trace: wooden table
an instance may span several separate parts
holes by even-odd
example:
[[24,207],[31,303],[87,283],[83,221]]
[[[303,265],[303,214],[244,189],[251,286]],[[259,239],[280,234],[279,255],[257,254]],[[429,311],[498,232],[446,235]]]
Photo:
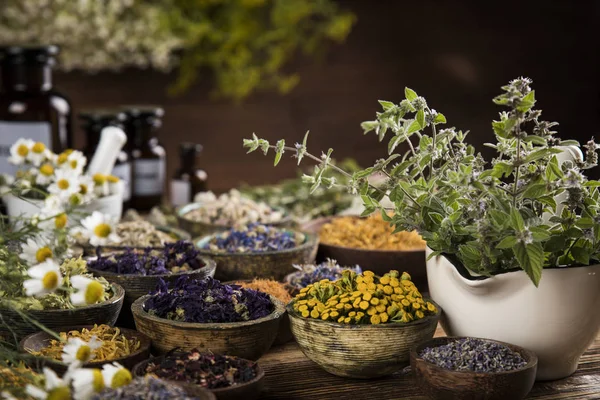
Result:
[[[405,371],[386,378],[371,380],[357,380],[337,377],[326,372],[304,356],[295,341],[276,347],[258,361],[265,371],[265,389],[261,399],[294,400],[327,400],[331,399],[374,400],[425,400],[409,371]],[[578,370],[570,377],[556,381],[536,383],[527,399],[600,399],[600,335],[581,359]],[[444,335],[439,327],[436,336]]]

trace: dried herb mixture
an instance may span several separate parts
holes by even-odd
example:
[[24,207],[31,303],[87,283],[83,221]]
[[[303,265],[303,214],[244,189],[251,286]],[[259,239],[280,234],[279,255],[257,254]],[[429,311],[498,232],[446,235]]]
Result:
[[401,274],[397,271],[393,270],[380,277],[369,271],[359,274],[347,269],[337,281],[323,280],[310,285],[303,289],[295,298],[293,305],[294,310],[303,317],[348,324],[379,324],[400,322],[405,323],[424,318],[437,312],[437,307],[431,302],[424,300],[421,294],[413,283],[409,274],[405,272]]
[[329,259],[321,264],[315,264],[293,265],[298,271],[289,275],[287,282],[292,288],[299,290],[313,283],[326,279],[334,281],[340,278],[344,270],[350,270],[360,274],[363,270],[357,265],[354,267],[342,267],[334,260]]
[[292,298],[285,286],[285,285],[280,282],[274,280],[264,279],[260,279],[256,278],[250,282],[235,282],[235,285],[238,285],[243,288],[247,289],[251,289],[269,294],[273,296],[285,304],[289,303]]
[[199,400],[195,397],[191,397],[187,395],[184,389],[174,384],[149,376],[141,378],[137,378],[127,385],[116,389],[108,388],[99,393],[94,395],[90,400],[182,400]]
[[177,352],[167,355],[163,360],[150,361],[146,367],[145,372],[166,380],[187,382],[199,385],[208,389],[215,389],[228,387],[250,381],[256,377],[258,372],[258,367],[256,363],[248,360],[222,355],[216,355],[209,353],[200,353],[196,348],[188,352]]
[[394,233],[394,227],[388,222],[384,221],[380,213],[367,218],[359,218],[351,216],[335,218],[329,223],[323,225],[319,233],[320,241],[325,244],[356,248],[375,250],[408,250],[425,249],[426,243],[418,233],[403,231]]
[[122,222],[117,225],[117,234],[120,238],[120,242],[115,244],[120,246],[131,247],[159,247],[171,242],[176,241],[170,235],[157,229],[154,225],[146,221],[140,220],[138,221]]
[[249,321],[267,316],[273,311],[274,306],[267,294],[253,290],[223,284],[217,280],[211,278],[199,279],[193,279],[188,276],[182,276],[170,290],[167,284],[161,279],[157,289],[144,304],[145,311],[162,318],[178,321],[201,323],[223,323]]
[[120,274],[147,275],[162,275],[194,270],[201,268],[205,265],[199,258],[199,252],[192,242],[184,241],[179,241],[174,243],[166,243],[163,250],[154,250],[148,247],[143,251],[135,251],[131,249],[127,249],[124,253],[112,254],[106,256],[102,256],[102,251],[100,247],[96,249],[97,259],[87,262],[90,268],[100,271],[105,271]]
[[94,335],[102,341],[102,345],[97,349],[93,350],[94,357],[92,361],[101,361],[114,360],[131,354],[139,350],[141,345],[140,341],[134,338],[129,339],[121,332],[119,328],[113,327],[104,324],[96,325],[90,329],[74,330],[67,332],[60,332],[61,341],[55,340],[51,340],[49,346],[43,348],[38,351],[27,350],[32,354],[39,356],[49,357],[56,360],[62,360],[63,349],[69,338],[79,338],[88,343]]
[[251,224],[249,225],[231,229],[225,232],[214,235],[209,242],[204,245],[205,248],[215,252],[240,253],[256,253],[289,249],[296,247],[305,241],[306,237],[303,233],[286,230],[259,224]]
[[502,344],[496,342],[475,338],[461,338],[440,346],[424,349],[418,354],[421,358],[442,368],[458,371],[462,371],[485,372],[489,373],[510,371],[522,368],[527,364],[526,360],[517,352]]

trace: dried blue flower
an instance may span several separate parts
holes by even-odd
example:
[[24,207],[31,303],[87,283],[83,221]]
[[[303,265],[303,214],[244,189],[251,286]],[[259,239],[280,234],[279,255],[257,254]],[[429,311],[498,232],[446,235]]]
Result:
[[102,250],[99,246],[96,250],[97,258],[88,262],[88,267],[92,269],[120,274],[147,275],[160,275],[200,269],[204,264],[199,257],[199,251],[192,242],[184,241],[179,241],[172,243],[166,243],[163,250],[148,248],[141,251],[128,248],[123,253],[113,254],[102,256]]
[[204,248],[217,252],[240,253],[252,253],[283,250],[293,248],[299,245],[305,241],[305,235],[301,233],[255,223],[245,226],[232,228],[228,231],[213,236],[209,242],[204,245]]
[[502,344],[495,342],[482,339],[472,338],[461,338],[437,347],[426,348],[418,354],[421,358],[442,368],[458,371],[487,372],[488,373],[510,371],[522,368],[527,364],[526,360],[517,352]]
[[315,264],[293,265],[298,271],[291,274],[288,281],[289,285],[296,289],[301,289],[315,282],[325,279],[333,281],[337,280],[341,277],[344,270],[350,270],[358,274],[362,273],[361,267],[357,265],[353,267],[342,267],[335,260],[327,259],[328,260],[320,264]]
[[110,388],[105,389],[101,392],[93,395],[92,400],[171,400],[175,399],[182,400],[198,400],[197,398],[188,396],[180,386],[149,376],[142,378],[137,378],[127,385],[116,389]]
[[275,308],[269,296],[265,293],[249,289],[244,289],[237,285],[224,285],[219,281],[211,278],[199,279],[193,279],[188,276],[182,276],[170,290],[166,281],[161,279],[156,290],[144,304],[144,309],[151,314],[163,318],[179,321],[201,323],[223,323],[249,321],[268,316]]

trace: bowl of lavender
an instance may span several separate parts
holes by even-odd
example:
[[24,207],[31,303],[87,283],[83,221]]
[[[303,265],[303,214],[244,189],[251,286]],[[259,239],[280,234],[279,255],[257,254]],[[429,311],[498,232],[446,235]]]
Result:
[[282,281],[286,275],[294,271],[293,264],[305,264],[314,261],[318,245],[318,236],[313,234],[254,223],[248,225],[232,228],[226,231],[201,238],[195,241],[200,253],[215,260],[217,264],[216,278],[224,281],[260,278]]
[[172,383],[150,376],[142,378],[137,378],[133,380],[127,385],[116,388],[106,388],[99,393],[93,395],[91,400],[136,400],[141,399],[164,400],[216,400],[215,395],[209,391],[196,386],[189,385],[185,386]]
[[517,400],[525,398],[534,385],[537,368],[537,357],[533,352],[511,344],[492,340],[468,337],[440,337],[429,340],[418,345],[411,350],[411,366],[418,384],[425,394],[435,400],[470,400],[475,399],[498,400]]
[[218,400],[253,400],[258,398],[263,386],[264,371],[256,362],[236,357],[203,352],[196,349],[187,352],[175,351],[165,355],[149,359],[138,364],[132,370],[133,376],[154,376],[166,381],[175,382],[186,385],[191,385],[209,390],[215,395]]
[[284,280],[286,287],[292,296],[296,295],[304,288],[313,283],[326,279],[334,281],[342,277],[343,270],[350,270],[360,274],[362,270],[360,266],[356,265],[354,267],[346,266],[340,266],[336,260],[326,259],[326,261],[318,264],[313,264],[293,265],[296,271],[286,276]]
[[163,248],[158,249],[149,247],[145,249],[127,249],[123,251],[104,254],[102,248],[97,248],[97,256],[88,259],[87,264],[90,271],[96,276],[104,277],[107,281],[119,284],[125,289],[124,307],[119,318],[119,326],[133,327],[133,318],[130,310],[131,306],[136,299],[149,293],[156,288],[160,278],[168,283],[173,283],[182,276],[189,276],[195,278],[214,277],[216,265],[214,261],[201,255],[192,242],[186,241],[178,241],[171,243],[165,243]]
[[195,349],[255,360],[269,350],[277,335],[280,321],[285,312],[285,305],[274,297],[262,292],[224,284],[212,278],[196,279],[186,276],[179,279],[172,286],[162,280],[157,290],[136,300],[131,307],[137,329],[151,338],[154,350],[161,355],[177,348],[185,351]]

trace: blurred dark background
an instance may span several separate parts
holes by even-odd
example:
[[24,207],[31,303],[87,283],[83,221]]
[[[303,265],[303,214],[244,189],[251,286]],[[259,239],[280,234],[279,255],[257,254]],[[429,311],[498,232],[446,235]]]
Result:
[[[337,158],[352,157],[366,165],[386,155],[387,146],[379,143],[374,135],[363,136],[359,123],[372,118],[379,109],[378,98],[398,102],[403,98],[404,87],[409,86],[427,99],[430,106],[445,114],[450,125],[471,132],[471,142],[484,152],[483,143],[492,139],[491,121],[501,110],[490,101],[509,80],[521,76],[533,78],[538,104],[546,119],[559,121],[559,136],[584,141],[600,133],[598,125],[600,94],[598,80],[598,34],[599,6],[597,1],[424,1],[419,2],[351,0],[339,2],[357,15],[357,23],[344,45],[331,46],[326,56],[317,61],[298,58],[294,65],[301,77],[300,85],[287,95],[272,93],[255,94],[240,104],[210,99],[208,78],[180,97],[168,97],[166,88],[175,76],[151,71],[131,70],[93,75],[82,73],[57,73],[56,86],[70,97],[76,112],[86,108],[109,107],[119,104],[158,104],[164,106],[166,118],[158,136],[168,153],[168,176],[172,175],[178,163],[176,146],[183,141],[195,141],[205,146],[197,164],[209,173],[211,190],[222,191],[244,182],[252,184],[268,183],[296,175],[295,161],[285,158],[277,168],[272,167],[273,158],[257,153],[246,155],[241,141],[253,133],[273,141],[284,137],[289,144],[301,140],[305,131],[310,129],[309,150],[316,153],[332,147]],[[75,145],[82,147],[85,139],[78,127]]]

